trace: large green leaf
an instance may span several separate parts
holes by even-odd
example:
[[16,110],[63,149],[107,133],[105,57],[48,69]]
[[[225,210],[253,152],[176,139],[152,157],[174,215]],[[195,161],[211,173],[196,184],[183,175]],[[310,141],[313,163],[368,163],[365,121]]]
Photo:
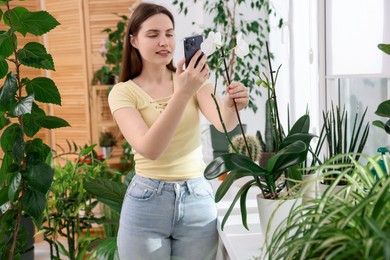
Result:
[[25,114],[30,114],[32,109],[32,107],[34,100],[34,95],[32,95],[22,98],[19,102],[18,101],[12,109],[12,114],[17,117]]
[[8,196],[8,186],[4,186],[6,187],[2,187],[0,190],[0,206],[3,205],[9,201]]
[[46,204],[46,199],[45,194],[39,191],[35,190],[32,189],[28,187],[26,191],[22,194],[22,201],[24,208],[23,208],[26,213],[32,217],[38,225],[39,226],[42,221],[42,214],[45,208]]
[[25,147],[24,140],[23,130],[17,123],[13,124],[7,128],[5,130],[1,137],[1,147],[4,152],[9,152],[12,154],[14,162],[17,164],[20,164],[23,158],[24,154],[24,145]]
[[116,211],[120,213],[123,201],[126,192],[127,186],[122,183],[117,183],[107,179],[98,177],[99,178],[85,181],[84,187],[88,192],[94,196],[100,201]]
[[13,175],[11,181],[8,191],[8,197],[10,201],[12,201],[16,198],[19,193],[20,190],[19,189],[21,185],[22,181],[22,177],[21,173],[18,172]]
[[288,134],[289,135],[291,135],[299,133],[308,133],[310,126],[310,119],[309,115],[304,115],[299,118],[290,130]]
[[33,137],[41,128],[41,126],[39,122],[38,123],[38,118],[46,116],[46,113],[39,106],[34,103],[33,103],[31,111],[31,113],[29,114],[24,115],[24,128],[25,134],[29,137]]
[[20,6],[12,9],[11,12],[10,12],[8,10],[4,13],[4,21],[6,25],[10,26],[9,17],[9,12],[10,14],[11,13],[11,21],[13,30],[14,30],[21,33],[24,36],[26,36],[27,30],[24,25],[23,21],[23,17],[24,15],[29,13],[29,11],[24,7]]
[[28,81],[26,85],[26,89],[28,94],[34,94],[35,96],[35,100],[36,100],[40,102],[61,105],[61,97],[59,92],[53,80],[45,77],[37,77],[39,78],[35,78],[30,81]]
[[11,71],[7,76],[3,86],[0,90],[0,111],[6,111],[8,110],[11,103],[15,101],[15,97],[18,89],[16,77]]
[[7,74],[8,70],[8,63],[4,60],[6,59],[2,59],[0,54],[0,79],[4,78]]
[[[272,173],[270,174],[276,175],[287,169],[289,167],[297,164],[301,162],[306,158],[308,150],[308,146],[302,141],[297,141],[284,148],[274,155],[267,161],[266,165],[266,169],[267,173]],[[274,177],[275,180],[279,177]]]
[[[3,57],[9,57],[13,52],[14,51],[11,40],[10,31],[1,31],[0,29],[0,56]],[[16,35],[12,36],[14,37],[15,46],[17,46],[17,39]]]
[[27,141],[25,146],[26,156],[28,159],[28,165],[32,164],[36,164],[40,162],[46,162],[52,151],[50,147],[46,144],[45,144],[41,138],[35,138],[35,139]]
[[296,133],[291,135],[290,134],[283,140],[280,146],[280,149],[282,149],[293,143],[297,142],[298,141],[303,141],[308,147],[313,137],[315,137],[315,135],[308,133]]
[[42,162],[35,165],[31,167],[29,172],[27,172],[26,179],[27,177],[28,185],[33,189],[39,191],[44,194],[46,194],[50,187],[53,180],[54,172],[52,168],[47,164]]
[[25,45],[23,49],[19,51],[19,58],[21,62],[23,65],[35,68],[51,70],[54,70],[54,63],[51,55],[47,53],[46,49],[45,48],[42,44],[34,42],[30,42]]
[[60,24],[53,16],[46,11],[39,11],[35,12],[31,12],[25,13],[22,17],[21,23],[22,23],[27,32],[37,36],[40,36],[48,32],[53,29]]
[[205,178],[210,180],[214,179],[223,174],[231,171],[232,170],[238,170],[238,169],[249,172],[264,172],[264,169],[259,166],[255,163],[248,157],[240,154],[234,153],[224,154],[216,158],[211,162],[207,166],[204,172]]
[[385,101],[380,104],[375,112],[376,115],[384,117],[390,117],[390,100],[387,100]]
[[49,129],[53,129],[58,128],[70,126],[70,124],[65,120],[61,118],[53,116],[43,116],[45,117],[41,117],[37,118],[37,120],[41,126],[41,127]]

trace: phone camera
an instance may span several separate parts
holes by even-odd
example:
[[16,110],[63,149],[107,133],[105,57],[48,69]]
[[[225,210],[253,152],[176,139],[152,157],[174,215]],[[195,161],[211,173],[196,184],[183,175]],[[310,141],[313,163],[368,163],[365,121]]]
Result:
[[195,48],[195,39],[191,38],[192,39],[187,39],[185,45],[187,51],[192,50],[196,49]]

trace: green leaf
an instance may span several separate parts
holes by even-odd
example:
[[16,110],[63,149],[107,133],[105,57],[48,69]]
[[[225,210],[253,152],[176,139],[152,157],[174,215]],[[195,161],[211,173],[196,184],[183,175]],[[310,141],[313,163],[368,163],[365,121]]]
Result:
[[103,178],[97,177],[99,178],[85,181],[84,187],[87,191],[89,193],[96,197],[100,201],[120,213],[123,201],[126,192],[127,186],[122,183],[117,183],[113,181]]
[[289,135],[295,134],[298,133],[308,133],[310,126],[310,119],[309,115],[304,115],[299,118],[290,130],[288,134]]
[[390,117],[390,100],[387,100],[381,103],[380,104],[375,112],[376,115],[384,117]]
[[12,113],[14,116],[20,116],[25,114],[29,114],[31,113],[32,107],[34,100],[34,95],[33,95],[22,98],[19,102],[18,101],[15,105],[12,110],[13,110]]
[[390,56],[390,44],[378,44],[378,48],[387,54],[389,54]]
[[43,116],[45,117],[41,117],[37,118],[37,122],[41,125],[41,127],[49,129],[53,129],[70,126],[70,124],[65,120],[61,118],[54,116]]
[[8,193],[8,197],[10,201],[12,201],[16,198],[19,193],[19,189],[22,182],[22,178],[21,173],[18,172],[12,176],[11,185],[9,186]]
[[[29,11],[24,7],[19,6],[12,9],[11,16],[12,27],[15,31],[19,32],[24,36],[26,36],[27,30],[24,26],[23,19],[23,15],[29,13]],[[4,14],[4,17],[7,17],[7,19],[4,19],[5,24],[9,26],[10,26],[10,24],[8,20],[9,13],[8,9]]]
[[4,156],[3,156],[1,165],[0,170],[0,183],[3,183],[4,181],[7,177],[8,170],[13,161],[11,152],[5,152]]
[[384,129],[385,125],[382,121],[378,120],[374,120],[376,121],[373,121],[372,125],[373,123],[373,125],[378,127]]
[[33,103],[32,106],[31,113],[29,114],[25,114],[23,120],[24,118],[24,128],[25,134],[29,137],[33,137],[41,128],[41,126],[37,119],[41,117],[47,116],[46,115],[46,114],[37,104]]
[[[10,56],[13,52],[14,51],[11,40],[11,35],[10,31],[1,31],[0,29],[0,56],[4,57],[5,58]],[[16,35],[12,36],[14,37],[15,46],[17,46],[17,39]]]
[[34,42],[30,42],[25,45],[23,49],[19,51],[19,58],[21,62],[23,65],[35,68],[51,70],[54,70],[54,63],[51,55],[47,53],[46,49],[45,48],[42,44]]
[[36,11],[38,12],[33,12],[25,13],[22,17],[22,23],[27,32],[32,34],[36,36],[40,36],[48,32],[53,29],[60,24],[51,14],[46,11]]
[[52,184],[54,173],[53,169],[47,164],[42,162],[40,163],[32,166],[30,171],[28,172],[27,173],[27,178],[28,184],[32,189],[42,192],[40,193],[46,194]]
[[211,162],[207,166],[204,172],[205,178],[209,180],[217,178],[219,176],[232,170],[238,170],[238,169],[249,172],[258,172],[259,174],[265,171],[265,170],[252,161],[249,157],[240,154],[234,153],[224,154],[216,158]]
[[[4,78],[7,74],[8,70],[8,64],[5,59],[0,59],[0,79]],[[1,53],[0,55],[1,57]]]
[[38,227],[42,221],[42,214],[45,208],[46,204],[46,199],[45,194],[39,191],[35,190],[32,189],[28,187],[26,191],[22,194],[22,201],[24,208],[23,208],[25,212],[33,218]]
[[10,120],[5,116],[6,114],[6,112],[0,112],[0,130],[4,128],[4,127],[10,123]]
[[10,104],[14,101],[15,101],[15,98],[18,88],[16,77],[11,71],[7,76],[3,86],[0,90],[0,110],[5,110],[6,112],[9,108]]
[[1,206],[8,202],[9,201],[8,196],[8,187],[6,186],[7,187],[2,187],[0,190],[0,206]]
[[26,85],[26,89],[28,94],[34,94],[35,96],[35,100],[36,100],[40,102],[61,105],[61,97],[57,87],[56,86],[53,80],[45,77],[37,77],[39,78],[35,78],[30,81],[28,81]]
[[20,164],[23,158],[24,154],[24,147],[25,145],[23,137],[24,137],[23,132],[23,130],[17,123],[13,124],[7,128],[5,130],[1,137],[1,147],[4,152],[10,152],[12,155],[13,159],[16,164]]
[[101,243],[100,242],[97,248],[96,255],[97,259],[102,260],[116,260],[118,259],[117,254],[117,237],[107,237],[109,238],[105,238]]

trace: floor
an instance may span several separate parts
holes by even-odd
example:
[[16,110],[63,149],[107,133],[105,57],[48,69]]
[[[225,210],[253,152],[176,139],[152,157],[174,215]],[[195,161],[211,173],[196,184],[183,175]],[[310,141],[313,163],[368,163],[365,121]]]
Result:
[[45,241],[38,241],[40,242],[35,242],[34,247],[34,259],[37,260],[50,260],[50,252],[49,243],[48,243]]

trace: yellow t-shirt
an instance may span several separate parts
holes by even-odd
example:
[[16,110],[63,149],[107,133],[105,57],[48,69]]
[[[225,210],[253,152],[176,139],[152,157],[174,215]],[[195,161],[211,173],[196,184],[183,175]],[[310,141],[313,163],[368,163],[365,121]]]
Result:
[[[201,145],[199,111],[196,96],[193,96],[188,103],[171,142],[163,154],[156,160],[152,160],[145,158],[134,150],[135,167],[136,173],[144,177],[162,180],[184,180],[199,177],[203,175],[204,167]],[[118,109],[128,107],[137,109],[149,128],[155,122],[170,100],[171,96],[160,99],[154,99],[150,96],[141,88],[131,80],[116,84],[110,92],[108,100],[112,114]],[[173,73],[173,86],[175,90],[176,77],[175,73]]]

